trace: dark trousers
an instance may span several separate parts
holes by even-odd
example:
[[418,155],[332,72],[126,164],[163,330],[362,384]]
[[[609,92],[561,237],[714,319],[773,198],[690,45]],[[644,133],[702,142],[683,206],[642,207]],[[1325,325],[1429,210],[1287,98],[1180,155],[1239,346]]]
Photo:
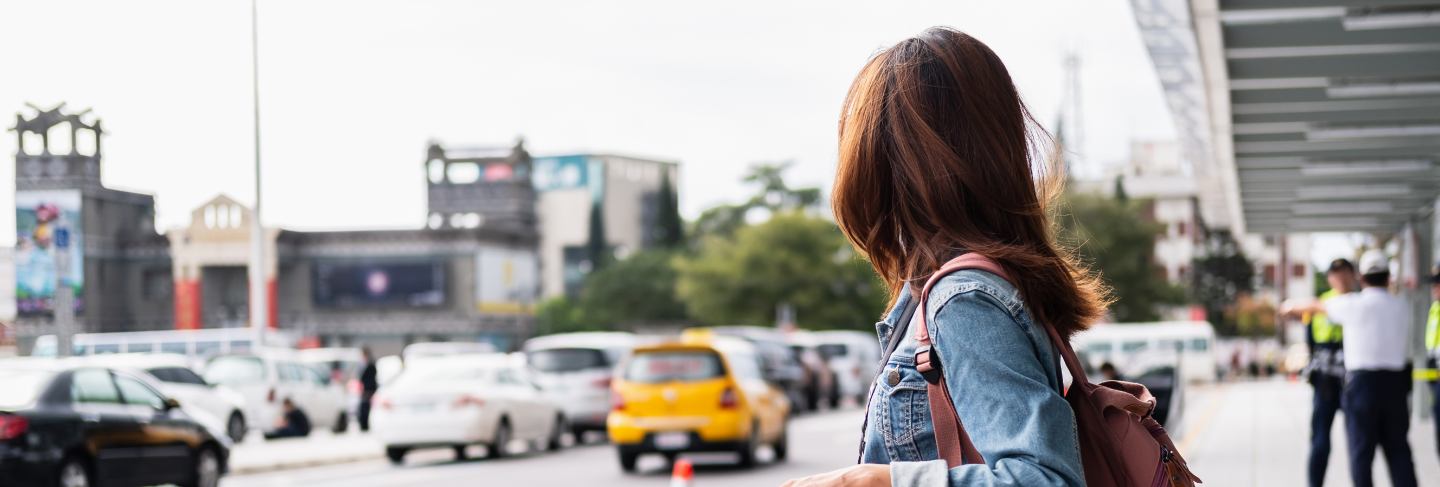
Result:
[[1408,395],[1411,384],[1410,375],[1403,371],[1361,370],[1348,373],[1342,397],[1350,458],[1349,462],[1353,484],[1357,487],[1371,487],[1373,483],[1372,467],[1377,446],[1383,450],[1394,487],[1413,487],[1417,486],[1416,473],[1407,437],[1409,426]]
[[1323,487],[1331,450],[1331,430],[1337,412],[1341,407],[1341,400],[1343,381],[1341,377],[1319,373],[1314,373],[1311,380],[1314,391],[1312,403],[1311,432],[1308,465],[1308,478],[1310,487]]
[[1433,390],[1432,418],[1435,425],[1436,431],[1437,451],[1440,451],[1440,381],[1431,382]]
[[265,433],[264,436],[267,439],[274,439],[300,437],[308,436],[308,430],[304,430],[287,425],[272,432]]
[[359,402],[357,414],[357,420],[360,430],[364,432],[369,430],[369,421],[373,397],[373,393],[363,393]]

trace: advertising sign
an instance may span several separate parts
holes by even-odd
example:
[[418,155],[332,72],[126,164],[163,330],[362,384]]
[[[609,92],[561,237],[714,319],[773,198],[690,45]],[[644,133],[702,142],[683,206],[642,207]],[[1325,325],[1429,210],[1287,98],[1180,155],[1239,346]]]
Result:
[[17,313],[21,315],[39,315],[52,313],[58,276],[63,286],[69,286],[73,291],[75,309],[78,313],[82,307],[84,271],[83,238],[81,215],[81,193],[73,190],[32,190],[17,192],[15,197],[16,211],[16,227],[15,268]]
[[544,191],[583,188],[588,187],[590,176],[589,162],[588,157],[580,155],[537,158],[533,160],[534,172],[532,183],[537,191]]
[[476,261],[477,269],[476,303],[478,311],[488,313],[528,313],[535,302],[538,288],[538,264],[534,250],[494,247],[482,247],[477,256]]
[[385,260],[315,262],[313,270],[313,299],[316,306],[341,308],[360,307],[429,307],[440,306],[445,303],[446,274],[444,262],[435,260],[391,259]]

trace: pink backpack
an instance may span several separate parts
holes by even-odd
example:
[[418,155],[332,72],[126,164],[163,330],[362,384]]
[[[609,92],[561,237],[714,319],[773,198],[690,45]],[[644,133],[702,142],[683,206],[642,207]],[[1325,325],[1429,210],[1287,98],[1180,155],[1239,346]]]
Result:
[[[1091,487],[1192,487],[1201,481],[1190,470],[1164,429],[1152,416],[1156,401],[1145,386],[1132,382],[1109,381],[1091,384],[1070,344],[1050,324],[1040,324],[1047,332],[1054,347],[1062,356],[1073,382],[1064,395],[1076,415],[1079,443],[1087,485]],[[920,325],[915,333],[917,344],[915,361],[917,368],[926,378],[929,405],[940,455],[951,468],[959,465],[986,463],[963,427],[943,377],[943,369],[931,346],[924,307],[931,289],[943,276],[965,269],[980,269],[1015,283],[996,262],[979,254],[967,253],[948,262],[930,277],[922,291],[919,303]]]

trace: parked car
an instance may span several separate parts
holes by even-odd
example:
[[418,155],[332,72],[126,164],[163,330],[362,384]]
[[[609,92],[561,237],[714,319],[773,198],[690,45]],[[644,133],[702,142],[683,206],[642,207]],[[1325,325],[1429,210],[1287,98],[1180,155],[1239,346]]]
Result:
[[282,416],[281,403],[289,397],[308,418],[313,428],[327,428],[335,432],[343,432],[347,428],[348,416],[346,411],[345,394],[340,385],[332,383],[313,368],[304,364],[293,350],[272,349],[253,354],[223,355],[211,359],[205,368],[204,377],[207,382],[226,386],[238,391],[245,400],[247,418],[251,419],[251,427],[267,433],[275,431]]
[[588,431],[605,431],[607,417],[611,403],[611,383],[615,366],[635,346],[636,338],[634,334],[621,332],[585,332],[553,335],[533,338],[523,345],[527,363],[535,374],[536,382],[561,405],[575,439],[578,443]]
[[836,372],[837,384],[840,395],[854,399],[857,404],[865,404],[870,384],[878,373],[882,353],[876,336],[872,333],[853,331],[822,331],[813,333],[819,353],[825,358],[831,369]]
[[424,342],[407,345],[402,351],[401,356],[406,364],[419,359],[465,354],[497,353],[499,350],[492,344],[484,342]]
[[801,405],[805,403],[806,376],[804,367],[789,346],[785,334],[775,328],[751,326],[723,326],[708,328],[687,329],[687,333],[710,334],[740,338],[754,345],[761,361],[761,369],[762,377],[776,385],[785,392],[792,405]]
[[607,422],[610,438],[617,447],[620,465],[625,472],[633,472],[641,454],[660,453],[671,459],[684,452],[735,452],[742,467],[754,466],[756,447],[771,444],[777,461],[784,461],[788,455],[788,424],[792,405],[785,391],[762,377],[762,353],[752,342],[731,337],[689,333],[679,342],[639,346],[620,364],[615,380],[614,405]]
[[363,353],[360,348],[347,348],[334,347],[299,350],[298,355],[300,360],[313,368],[332,383],[340,385],[345,392],[345,407],[349,418],[357,418],[363,388],[359,381],[359,376],[363,371],[365,364]]
[[243,440],[250,424],[247,420],[245,399],[240,393],[228,387],[209,383],[190,367],[190,360],[183,355],[171,354],[112,354],[96,356],[88,359],[90,363],[148,374],[155,379],[160,391],[169,397],[177,399],[188,412],[199,412],[210,416],[225,425],[225,432],[232,441],[239,442]]
[[505,456],[513,441],[523,441],[553,450],[562,447],[562,436],[566,429],[566,419],[559,407],[546,396],[528,374],[523,363],[507,355],[490,353],[454,355],[411,364],[390,383],[382,387],[375,397],[376,406],[371,418],[373,434],[385,447],[389,460],[399,465],[409,451],[422,448],[452,448],[457,459],[467,458],[466,448],[471,445],[485,445],[491,458]]
[[833,409],[839,407],[840,395],[836,384],[837,380],[836,374],[831,368],[818,349],[818,343],[812,333],[803,330],[790,333],[787,337],[792,354],[801,365],[804,372],[801,389],[804,401],[801,405],[806,411],[818,411],[823,403]]
[[165,397],[151,380],[138,374],[66,360],[10,360],[0,363],[0,486],[133,486],[163,484],[215,487],[227,469],[230,442],[216,426],[186,413],[176,399]]

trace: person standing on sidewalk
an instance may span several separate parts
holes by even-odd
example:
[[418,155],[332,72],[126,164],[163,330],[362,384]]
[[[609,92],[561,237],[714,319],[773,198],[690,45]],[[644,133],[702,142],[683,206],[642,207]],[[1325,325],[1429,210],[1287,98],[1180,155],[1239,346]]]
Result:
[[[1312,313],[1308,322],[1307,343],[1310,347],[1311,359],[1306,369],[1306,375],[1314,391],[1312,406],[1310,447],[1308,462],[1308,480],[1311,487],[1323,487],[1331,450],[1331,432],[1334,419],[1341,408],[1341,396],[1345,373],[1343,358],[1342,326],[1325,313]],[[1323,303],[1337,296],[1348,294],[1356,289],[1355,268],[1349,260],[1343,258],[1332,261],[1325,275],[1331,289],[1320,295],[1319,300]]]
[[374,395],[378,389],[377,368],[373,354],[369,347],[362,347],[362,355],[364,362],[364,366],[359,378],[362,389],[357,414],[358,424],[362,432],[369,432],[369,419]]
[[1345,412],[1349,465],[1353,484],[1357,487],[1373,486],[1372,466],[1377,446],[1383,449],[1393,485],[1397,487],[1413,487],[1417,486],[1416,473],[1407,437],[1409,428],[1408,396],[1411,382],[1408,354],[1412,324],[1410,308],[1405,300],[1388,292],[1390,276],[1388,258],[1378,249],[1363,253],[1360,262],[1362,288],[1361,292],[1335,296],[1323,302],[1313,303],[1300,309],[1311,313],[1323,312],[1344,326],[1345,344],[1343,353],[1347,374],[1342,394],[1342,407]]
[[1431,292],[1432,302],[1429,310],[1424,344],[1427,352],[1427,363],[1425,369],[1425,378],[1431,386],[1433,391],[1432,404],[1432,418],[1435,425],[1437,446],[1440,446],[1440,372],[1436,372],[1440,365],[1436,363],[1440,361],[1440,266],[1437,266],[1431,278]]

